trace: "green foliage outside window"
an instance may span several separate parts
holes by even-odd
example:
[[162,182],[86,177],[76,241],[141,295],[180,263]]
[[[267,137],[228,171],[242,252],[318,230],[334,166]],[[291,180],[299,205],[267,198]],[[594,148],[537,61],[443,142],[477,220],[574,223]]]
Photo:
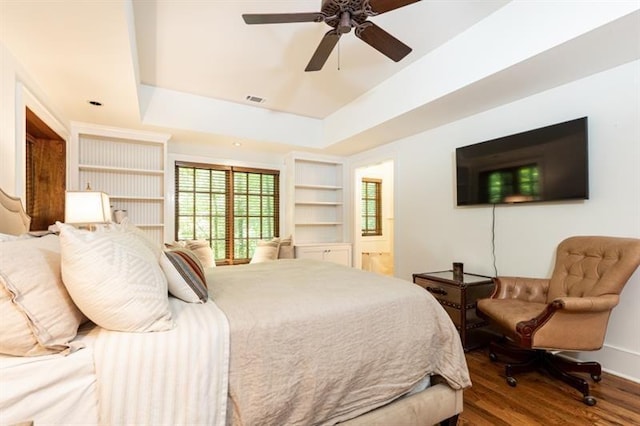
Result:
[[279,177],[277,171],[242,169],[238,170],[232,167],[197,165],[186,163],[176,163],[176,240],[205,239],[209,241],[217,261],[228,263],[240,263],[248,261],[252,256],[259,239],[270,239],[278,234],[279,214]]
[[378,179],[363,178],[362,183],[361,208],[362,214],[361,220],[362,224],[362,236],[377,236],[382,235],[381,218],[381,187],[382,181]]

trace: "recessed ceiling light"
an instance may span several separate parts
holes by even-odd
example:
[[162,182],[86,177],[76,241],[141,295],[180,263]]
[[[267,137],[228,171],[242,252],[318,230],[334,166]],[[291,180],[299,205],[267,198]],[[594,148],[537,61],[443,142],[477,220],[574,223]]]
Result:
[[242,146],[242,143],[240,142],[233,142],[233,146],[238,147]]
[[102,103],[98,101],[92,100],[88,100],[90,101],[86,101],[91,105],[96,106],[102,106]]
[[247,95],[246,98],[247,101],[258,103],[262,103],[266,102],[266,99],[256,96],[251,95]]

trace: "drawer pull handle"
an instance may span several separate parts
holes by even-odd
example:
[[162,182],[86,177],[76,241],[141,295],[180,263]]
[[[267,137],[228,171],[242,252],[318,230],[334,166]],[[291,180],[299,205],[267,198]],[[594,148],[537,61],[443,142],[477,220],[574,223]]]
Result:
[[441,288],[427,287],[426,288],[427,290],[432,293],[442,295],[447,295],[447,291]]

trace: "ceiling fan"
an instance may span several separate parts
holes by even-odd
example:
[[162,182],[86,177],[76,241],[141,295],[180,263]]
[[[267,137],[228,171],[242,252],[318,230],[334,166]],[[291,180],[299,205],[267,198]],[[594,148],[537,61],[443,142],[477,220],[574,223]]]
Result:
[[321,11],[308,13],[245,14],[242,15],[246,24],[273,24],[303,22],[323,22],[333,28],[325,34],[304,71],[318,71],[322,68],[341,36],[355,28],[355,35],[366,43],[394,61],[398,62],[411,52],[411,48],[394,37],[372,22],[368,21],[367,17],[377,15],[415,3],[421,0],[322,0]]

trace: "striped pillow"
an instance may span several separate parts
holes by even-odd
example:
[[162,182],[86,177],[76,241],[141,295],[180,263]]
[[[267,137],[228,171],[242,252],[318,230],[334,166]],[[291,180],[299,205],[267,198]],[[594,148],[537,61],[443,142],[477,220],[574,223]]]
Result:
[[216,267],[214,255],[212,250],[207,240],[182,240],[178,241],[175,241],[171,243],[165,243],[166,248],[188,248],[198,259],[204,268]]
[[206,281],[202,264],[190,250],[181,248],[173,248],[175,249],[165,250],[160,259],[160,265],[167,278],[169,291],[173,296],[190,303],[206,303],[208,296]]

